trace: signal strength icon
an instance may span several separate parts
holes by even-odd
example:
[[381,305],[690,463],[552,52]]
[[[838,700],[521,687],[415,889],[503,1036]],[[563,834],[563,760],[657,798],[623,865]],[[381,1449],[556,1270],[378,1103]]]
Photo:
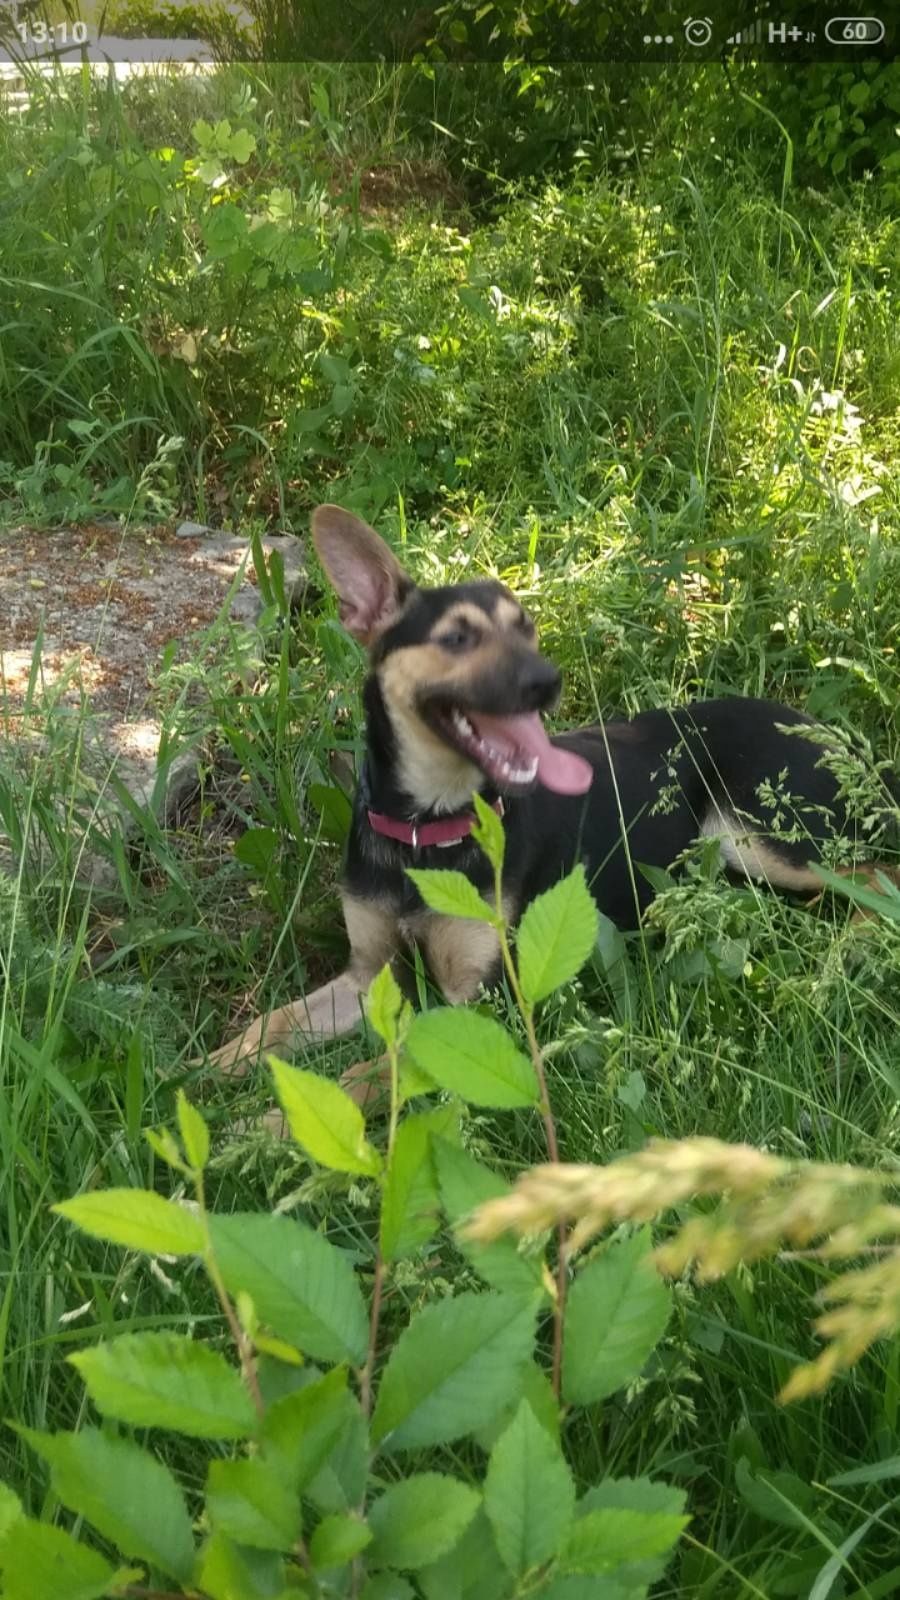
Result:
[[737,31],[727,38],[726,43],[730,45],[757,44],[763,41],[763,22],[758,20],[746,28]]

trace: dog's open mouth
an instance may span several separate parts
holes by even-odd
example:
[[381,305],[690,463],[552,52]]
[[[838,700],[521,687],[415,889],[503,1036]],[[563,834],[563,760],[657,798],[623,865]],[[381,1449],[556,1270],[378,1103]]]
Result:
[[444,738],[475,763],[489,780],[501,791],[508,794],[524,793],[538,783],[559,794],[577,795],[585,793],[593,781],[593,769],[585,759],[552,743],[538,712],[500,716],[452,707],[431,713]]

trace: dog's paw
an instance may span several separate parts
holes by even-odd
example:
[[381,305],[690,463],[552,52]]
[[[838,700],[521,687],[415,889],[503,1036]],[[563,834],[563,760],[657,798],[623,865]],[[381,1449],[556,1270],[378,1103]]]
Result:
[[211,1052],[208,1057],[208,1063],[228,1075],[244,1075],[258,1056],[267,1036],[266,1017],[258,1017],[239,1034],[233,1036],[217,1049]]
[[230,1130],[231,1136],[244,1138],[264,1133],[282,1142],[291,1138],[290,1131],[283,1115],[276,1107],[253,1117],[242,1118],[233,1123]]
[[387,1056],[383,1055],[372,1060],[359,1062],[346,1069],[340,1079],[341,1086],[353,1101],[362,1109],[370,1109],[390,1093],[390,1070]]

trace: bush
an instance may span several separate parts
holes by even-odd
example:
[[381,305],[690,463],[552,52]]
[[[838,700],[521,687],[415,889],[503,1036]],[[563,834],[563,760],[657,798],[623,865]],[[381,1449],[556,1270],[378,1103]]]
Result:
[[[452,1227],[507,1184],[466,1149],[462,1103],[498,1109],[522,1107],[543,1118],[550,1155],[556,1152],[555,1125],[533,1023],[534,1006],[577,973],[596,938],[597,913],[580,868],[531,906],[520,924],[516,964],[498,906],[503,830],[493,811],[480,805],[481,841],[498,873],[496,912],[458,873],[417,873],[426,904],[496,925],[530,1051],[526,1055],[498,1022],[472,1011],[435,1009],[415,1018],[386,967],[368,992],[368,1020],[383,1042],[390,1086],[386,1140],[370,1143],[358,1105],[335,1082],[271,1059],[275,1089],[292,1136],[334,1183],[365,1188],[376,1224],[367,1254],[356,1262],[325,1234],[287,1215],[217,1213],[207,1203],[210,1138],[200,1113],[180,1093],[177,1130],[148,1133],[153,1150],[194,1198],[183,1205],[148,1189],[92,1190],[55,1208],[99,1242],[200,1264],[232,1338],[237,1366],[210,1340],[158,1329],[124,1334],[71,1357],[100,1415],[128,1429],[152,1429],[204,1443],[205,1489],[200,1501],[196,1447],[181,1475],[132,1435],[88,1426],[73,1432],[19,1431],[50,1471],[53,1494],[131,1565],[118,1568],[72,1533],[25,1515],[12,1491],[3,1492],[0,1567],[8,1600],[30,1593],[35,1571],[65,1570],[66,1591],[87,1600],[134,1586],[234,1600],[277,1594],[412,1596],[406,1573],[427,1600],[464,1596],[578,1596],[605,1574],[638,1598],[660,1574],[685,1522],[683,1492],[646,1478],[613,1478],[578,1486],[561,1444],[561,1407],[590,1407],[635,1381],[667,1326],[672,1297],[648,1263],[649,1237],[641,1229],[582,1262],[571,1283],[567,1241],[561,1234],[552,1278],[543,1246],[476,1245],[457,1235],[474,1287],[417,1306],[401,1328],[385,1292],[435,1237],[441,1212]],[[423,1110],[408,1104],[442,1090],[452,1097]],[[198,1281],[194,1299],[204,1323],[210,1313]],[[552,1327],[548,1360],[540,1324]],[[192,1528],[203,1506],[199,1549]]]
[[228,8],[194,0],[128,0],[110,0],[104,15],[104,31],[109,34],[130,38],[187,38],[206,40],[229,15]]

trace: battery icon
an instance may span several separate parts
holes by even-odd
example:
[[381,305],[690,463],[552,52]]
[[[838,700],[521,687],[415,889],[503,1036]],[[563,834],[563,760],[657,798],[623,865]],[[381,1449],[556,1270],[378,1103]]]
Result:
[[873,17],[831,17],[825,26],[825,36],[828,41],[836,45],[872,45],[881,42],[885,35],[885,27],[880,19]]

